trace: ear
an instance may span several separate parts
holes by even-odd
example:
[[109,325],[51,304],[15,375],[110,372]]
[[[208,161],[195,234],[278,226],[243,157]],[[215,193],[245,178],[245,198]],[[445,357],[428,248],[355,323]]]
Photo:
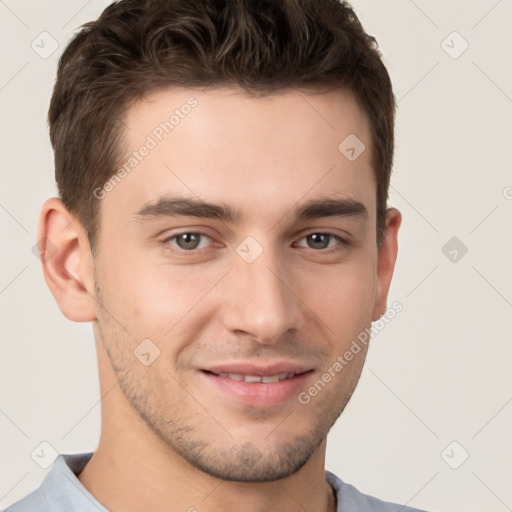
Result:
[[94,296],[94,270],[93,259],[86,232],[76,217],[67,209],[59,198],[51,198],[44,203],[40,215],[38,231],[38,247],[45,280],[57,302],[61,311],[68,319],[79,322],[86,322],[95,320],[96,316]]
[[376,298],[374,308],[372,315],[372,321],[376,321],[386,312],[387,306],[387,298],[397,256],[398,248],[398,242],[397,238],[402,219],[400,211],[395,208],[388,208],[386,216],[386,227],[383,238],[382,244],[378,250],[377,261],[377,283]]

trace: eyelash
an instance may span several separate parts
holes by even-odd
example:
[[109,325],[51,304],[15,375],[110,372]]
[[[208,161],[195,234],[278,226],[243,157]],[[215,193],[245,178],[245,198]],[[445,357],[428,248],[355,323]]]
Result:
[[[316,234],[326,235],[334,239],[339,243],[332,247],[321,249],[316,249],[300,246],[300,249],[310,249],[315,252],[323,254],[335,254],[341,251],[350,245],[350,242],[336,234],[328,232],[318,231],[312,231],[305,234],[298,240],[301,241],[311,235]],[[192,231],[186,231],[172,235],[161,242],[167,249],[169,246],[171,241],[176,239],[180,236],[188,234],[198,235],[212,240],[212,238],[205,233]],[[173,245],[172,251],[174,251],[186,257],[197,255],[198,251],[206,248],[186,250]]]

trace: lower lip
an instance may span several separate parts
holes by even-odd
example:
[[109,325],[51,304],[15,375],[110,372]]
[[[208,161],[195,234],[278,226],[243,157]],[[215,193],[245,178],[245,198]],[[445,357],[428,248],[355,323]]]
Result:
[[281,381],[269,383],[250,383],[243,381],[239,381],[226,377],[220,377],[216,375],[202,371],[202,375],[212,384],[224,393],[233,397],[239,401],[248,404],[264,407],[270,407],[278,405],[292,398],[296,398],[301,390],[305,389],[305,384],[311,372],[307,372]]

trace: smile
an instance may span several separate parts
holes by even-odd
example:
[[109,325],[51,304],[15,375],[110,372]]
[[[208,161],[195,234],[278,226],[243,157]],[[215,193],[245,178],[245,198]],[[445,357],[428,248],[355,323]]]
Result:
[[246,375],[235,373],[224,373],[216,374],[218,377],[227,378],[237,381],[243,381],[249,383],[273,383],[289,379],[295,376],[295,373],[283,373],[272,375],[266,376]]
[[239,365],[239,368],[226,368],[226,366],[235,366],[226,364],[224,368],[220,367],[214,369],[202,370],[200,374],[208,388],[213,387],[216,397],[239,403],[243,403],[257,407],[267,408],[282,405],[286,403],[295,403],[296,397],[299,392],[307,387],[307,383],[312,377],[313,370],[304,368],[300,365],[283,364],[281,368],[260,368],[249,365]]

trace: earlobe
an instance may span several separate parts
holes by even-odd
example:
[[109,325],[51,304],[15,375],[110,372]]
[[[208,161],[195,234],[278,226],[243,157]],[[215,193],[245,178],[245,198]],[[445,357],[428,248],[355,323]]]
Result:
[[86,322],[96,320],[95,306],[93,297],[94,293],[93,261],[86,233],[79,221],[65,206],[59,198],[51,198],[44,203],[40,215],[38,233],[38,246],[45,280],[57,302],[62,313],[71,320],[79,322]]
[[398,249],[398,231],[401,224],[402,217],[400,211],[395,208],[389,208],[386,217],[386,228],[381,246],[378,250],[377,263],[377,283],[376,298],[371,321],[375,321],[382,317],[386,311],[387,305],[387,298],[396,261]]

